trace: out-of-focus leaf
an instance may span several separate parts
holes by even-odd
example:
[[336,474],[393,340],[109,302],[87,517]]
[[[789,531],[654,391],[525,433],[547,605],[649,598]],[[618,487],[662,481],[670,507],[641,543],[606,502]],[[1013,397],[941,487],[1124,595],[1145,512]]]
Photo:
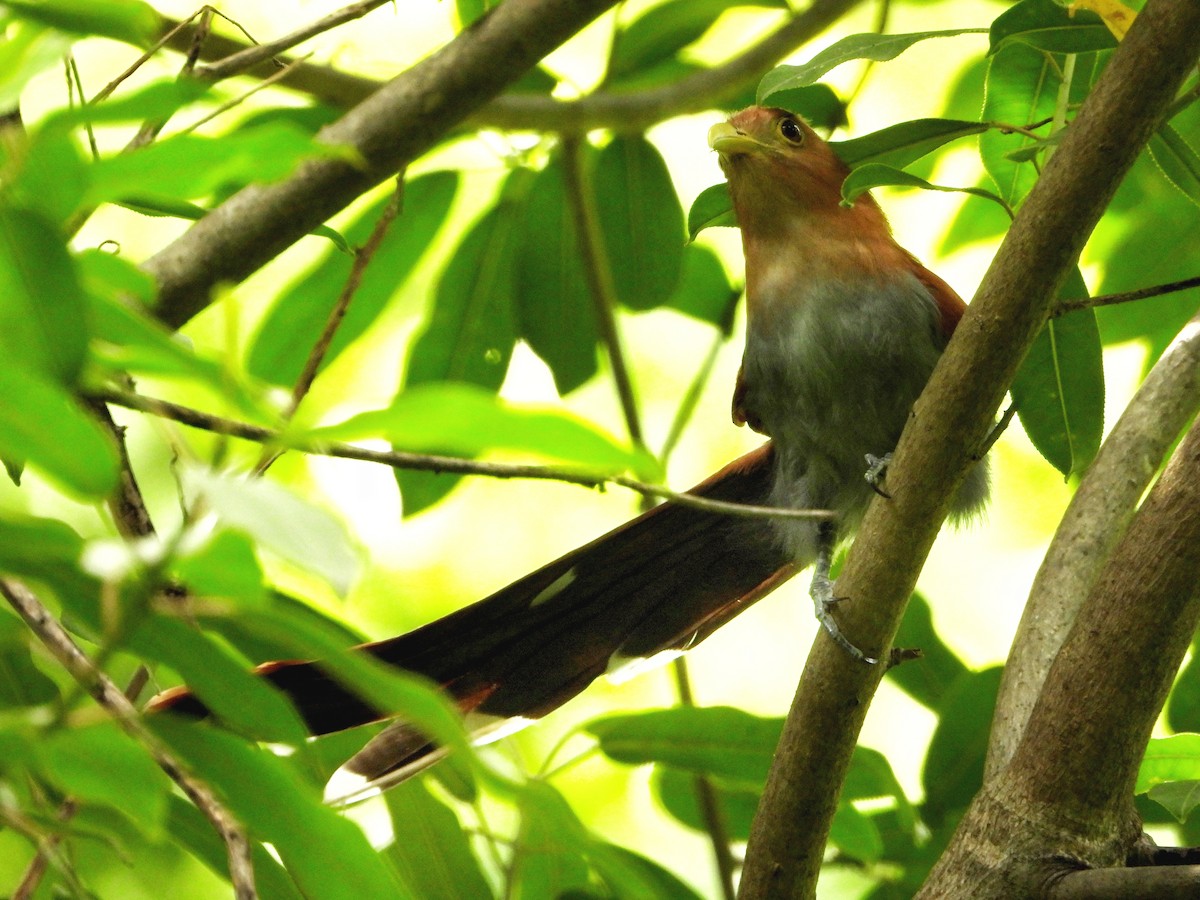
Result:
[[740,288],[733,286],[720,260],[712,249],[698,244],[688,244],[684,250],[683,271],[680,281],[666,305],[699,320],[715,325],[728,337],[732,331],[735,311],[742,292]]
[[305,896],[333,900],[361,900],[366,897],[416,897],[415,893],[396,879],[373,849],[358,826],[324,806],[318,793],[291,772],[287,762],[216,728],[176,721],[166,717],[155,717],[147,723],[197,774],[218,791],[229,809],[257,839],[271,844]]
[[930,709],[938,710],[948,688],[968,671],[964,663],[942,640],[934,628],[928,602],[919,594],[913,594],[894,641],[895,646],[921,650],[921,656],[889,670],[888,678],[910,696]]
[[390,409],[361,413],[344,422],[315,430],[309,434],[317,440],[358,440],[369,437],[385,437],[396,447],[415,452],[445,451],[470,458],[493,448],[538,454],[591,470],[613,473],[631,468],[649,478],[656,474],[657,464],[645,454],[626,449],[585,423],[556,410],[531,410],[510,406],[483,389],[466,384],[447,383],[417,386],[399,394]]
[[603,236],[605,254],[619,301],[631,309],[644,310],[658,307],[666,301],[679,280],[684,242],[682,209],[665,163],[657,149],[642,136],[617,135],[598,155],[591,183]]
[[[391,225],[366,270],[325,357],[323,367],[328,365],[375,321],[393,295],[399,291],[439,231],[458,187],[457,173],[440,171],[413,178],[404,187],[402,212]],[[276,384],[291,385],[296,381],[352,270],[353,258],[331,249],[281,296],[263,322],[249,352],[247,366],[252,374]],[[385,207],[392,201],[390,196],[373,205],[344,231],[346,239],[355,246],[361,246],[369,237]]]
[[845,104],[829,86],[819,83],[777,91],[771,97],[771,105],[799,115],[815,128],[832,130],[847,124]]
[[1200,156],[1192,145],[1169,123],[1165,123],[1151,136],[1148,148],[1153,158],[1168,179],[1187,197],[1195,204],[1200,206]]
[[225,525],[246,532],[260,544],[292,563],[327,580],[341,594],[347,594],[360,569],[359,555],[351,543],[343,525],[327,512],[305,501],[276,483],[263,479],[252,480],[194,467],[186,472],[185,483],[191,492],[203,495],[206,504],[219,515]]
[[254,552],[253,546],[247,536],[239,532],[219,531],[199,548],[179,556],[174,562],[173,573],[188,589],[196,597],[227,598],[241,604],[258,605],[265,601],[265,590],[262,571]]
[[1145,793],[1155,786],[1169,782],[1200,782],[1200,733],[1183,733],[1160,738],[1151,738],[1139,769],[1138,777],[1134,792],[1138,794]]
[[508,895],[519,900],[542,900],[549,897],[561,897],[572,891],[587,891],[590,885],[589,870],[585,854],[589,841],[586,830],[558,792],[546,782],[530,781],[519,796],[521,824],[509,873]]
[[988,126],[979,122],[941,119],[920,119],[897,124],[858,138],[830,143],[831,149],[852,169],[871,163],[881,164],[897,168],[902,168],[951,141],[985,132]]
[[925,821],[936,828],[949,816],[967,807],[982,783],[983,768],[988,738],[1002,669],[998,666],[979,672],[968,672],[949,687],[939,707],[939,725],[932,738],[923,767],[922,780],[926,797],[922,810]]
[[[555,155],[530,185],[518,236],[514,303],[520,335],[551,368],[559,394],[567,394],[591,378],[598,369],[596,348],[598,343],[595,307],[588,284],[560,153]],[[597,152],[586,143],[581,149],[582,165],[592,167]]]
[[83,362],[87,345],[87,327],[84,298],[73,263],[53,225],[41,216],[25,210],[0,209],[0,351],[5,368],[25,371],[64,384],[74,384]]
[[63,34],[29,21],[10,26],[0,47],[0,109],[14,109],[18,107],[21,94],[29,81],[37,75],[59,64],[70,43]]
[[595,840],[591,843],[590,856],[596,869],[616,896],[635,897],[653,897],[657,900],[700,900],[700,896],[671,872],[652,860],[624,847]]
[[858,811],[852,804],[840,803],[831,824],[829,839],[831,843],[847,856],[866,862],[877,862],[883,854],[883,841],[878,828],[870,817]]
[[[60,695],[56,684],[34,664],[27,640],[29,636],[28,630],[18,618],[3,612],[0,616],[0,710],[40,705],[54,701]],[[0,536],[5,530],[0,523]]]
[[422,900],[450,900],[491,897],[491,892],[458,818],[448,807],[433,796],[422,780],[414,779],[388,790],[385,797],[395,839],[383,852],[383,856]]
[[[657,765],[652,775],[651,785],[659,801],[670,815],[686,826],[700,832],[707,832],[708,826],[697,802],[695,774],[663,765]],[[752,822],[761,798],[761,785],[751,786],[710,776],[708,780],[715,792],[718,806],[731,840],[744,841],[749,839]]]
[[773,96],[779,92],[813,84],[834,68],[850,60],[863,59],[880,62],[893,59],[918,42],[933,38],[951,37],[969,33],[982,33],[984,29],[970,28],[894,35],[882,34],[857,34],[846,37],[820,52],[807,63],[797,66],[780,66],[767,73],[760,82],[758,90],[759,105],[774,106]]
[[170,782],[144,748],[127,736],[111,721],[91,726],[57,731],[38,743],[37,755],[40,768],[67,794],[120,810],[147,835],[158,836],[161,832],[167,812],[167,801],[171,788]]
[[1115,48],[1118,42],[1096,13],[1081,9],[1071,11],[1051,0],[1022,0],[996,18],[991,25],[989,36],[990,54],[1013,43],[1023,43],[1041,51],[1057,53],[1081,53]]
[[[1101,342],[1094,312],[1088,308],[1049,321],[1035,340],[1010,388],[1023,426],[1037,450],[1066,477],[1084,471],[1098,451],[1103,430],[1104,386]],[[1086,286],[1077,267],[1060,292],[1062,297],[1079,298],[1088,296]]]
[[786,3],[781,0],[671,0],[651,8],[615,33],[609,60],[607,78],[611,80],[645,68],[671,57],[703,36],[725,10],[737,6],[754,6],[786,8]]
[[73,128],[87,124],[96,125],[164,118],[207,95],[211,88],[210,84],[194,79],[175,79],[171,78],[153,82],[138,88],[107,99],[100,103],[60,108],[49,113],[39,125],[39,133],[57,132],[64,133]]
[[882,186],[909,187],[942,192],[959,192],[988,199],[1006,209],[1007,205],[1002,199],[990,191],[978,188],[935,185],[919,177],[891,166],[874,163],[855,168],[843,183],[842,190],[843,201],[850,205],[863,193],[875,187]]
[[192,199],[210,194],[228,185],[274,181],[285,177],[304,161],[319,157],[347,157],[347,150],[317,141],[290,124],[279,122],[215,138],[191,134],[181,134],[166,138],[134,152],[109,157],[96,161],[91,170],[89,187],[82,200],[89,205],[118,200]]
[[727,183],[720,183],[704,189],[696,198],[689,210],[687,224],[689,239],[694,241],[699,232],[708,227],[738,227]]
[[162,29],[163,20],[150,5],[139,0],[6,0],[5,6],[17,16],[39,22],[61,30],[82,35],[97,35],[147,48]]
[[[1000,206],[993,204],[979,204],[965,203],[958,211],[945,233],[939,246],[939,253],[946,255],[954,251],[980,242],[996,240],[1005,233],[1011,221],[1007,212]],[[995,183],[985,175],[981,182],[977,187],[985,191]]]

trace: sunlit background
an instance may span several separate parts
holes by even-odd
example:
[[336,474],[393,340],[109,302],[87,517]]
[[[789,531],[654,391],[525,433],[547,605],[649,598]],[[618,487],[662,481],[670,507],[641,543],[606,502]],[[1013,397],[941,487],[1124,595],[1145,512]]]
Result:
[[[434,509],[405,521],[391,471],[371,464],[292,455],[276,465],[271,476],[314,495],[338,513],[365,553],[364,575],[347,598],[336,598],[325,585],[274,560],[267,569],[280,585],[331,609],[374,638],[400,632],[466,604],[632,517],[640,497],[616,488],[601,492],[553,483],[468,479]],[[1039,457],[1015,424],[992,450],[993,498],[985,519],[961,531],[942,534],[920,579],[939,633],[974,668],[1003,662],[1029,585],[1071,491],[1060,475]],[[451,166],[467,171],[451,219],[403,291],[355,348],[321,376],[303,407],[304,420],[328,421],[389,403],[398,387],[406,345],[420,323],[434,282],[463,226],[478,214],[506,171],[506,157],[530,150],[535,137],[496,133],[446,146],[415,164],[412,174]],[[765,715],[784,715],[815,630],[803,575],[748,611],[687,657],[699,704],[731,704]],[[661,861],[706,896],[715,891],[708,838],[684,829],[658,809],[648,787],[649,771],[618,766],[590,751],[590,739],[576,735],[556,752],[552,767],[583,755],[553,778],[585,821],[602,835]],[[986,35],[974,34],[920,43],[897,60],[865,70],[862,64],[843,65],[824,80],[845,97],[868,75],[850,110],[849,137],[901,120],[943,114],[957,80],[985,45]],[[712,329],[671,311],[620,317],[649,446],[660,449],[678,405],[715,337]],[[383,79],[398,72],[453,37],[453,3],[405,0],[302,46],[312,59]],[[996,248],[985,242],[941,253],[943,237],[965,202],[962,194],[882,191],[880,197],[901,242],[969,299]],[[726,346],[668,469],[668,485],[681,490],[758,443],[756,436],[730,424],[730,395],[741,352],[742,324]],[[223,298],[184,330],[196,344],[240,359],[269,303],[327,245],[310,236]],[[677,695],[666,667],[619,686],[603,683],[496,750],[532,774],[576,724],[606,712],[673,704]],[[885,680],[866,723],[861,742],[886,754],[910,797],[920,796],[920,767],[936,718]],[[608,371],[560,401],[547,367],[525,347],[514,358],[502,395],[517,402],[559,404],[621,438],[625,426]],[[203,435],[130,416],[132,454],[161,530],[179,518],[168,462],[180,440],[204,460],[214,443]],[[704,138],[717,113],[671,120],[648,135],[665,156],[685,209],[698,192],[723,178]],[[116,240],[124,257],[140,262],[184,229],[184,224],[107,207],[90,220],[76,243],[83,247]],[[893,6],[887,28],[896,33],[984,25],[1003,7],[997,2],[960,1]],[[336,2],[274,3],[226,0],[217,7],[258,39],[272,38],[338,7]],[[615,15],[608,14],[548,60],[547,66],[585,93],[599,78]],[[21,491],[0,480],[0,503],[68,519],[85,535],[105,535],[108,527],[91,507],[69,507],[62,497],[29,478]],[[729,12],[701,45],[701,57],[716,63],[771,29],[783,12],[746,9]],[[130,63],[131,48],[94,39],[77,46],[78,65],[91,94]],[[1143,352],[1132,345],[1107,351],[1109,424],[1124,406],[1142,366]],[[938,184],[971,185],[982,175],[977,152],[967,145],[945,157],[929,179]],[[212,896],[218,883],[195,863],[181,857],[171,896]],[[65,102],[61,72],[44,76],[26,96],[26,120]],[[117,862],[99,891],[106,897],[163,896]],[[867,5],[795,56],[802,61],[842,35],[874,28],[878,9]],[[738,233],[714,228],[699,239],[718,249],[733,279],[742,277]],[[25,859],[10,834],[0,834],[0,880],[17,877]],[[213,399],[170,385],[142,384],[146,392],[208,409]],[[841,871],[822,887],[831,896],[855,896],[867,880]],[[180,57],[168,54],[150,62],[134,82],[176,72]],[[182,18],[196,11],[188,2],[161,0],[159,10]],[[1084,257],[1084,275],[1094,284],[1103,260]],[[615,14],[629,18],[650,3],[627,2]],[[372,827],[380,825],[369,805],[355,813]],[[507,828],[499,810],[491,828]],[[120,132],[101,136],[117,146]],[[271,104],[290,95],[272,91]]]

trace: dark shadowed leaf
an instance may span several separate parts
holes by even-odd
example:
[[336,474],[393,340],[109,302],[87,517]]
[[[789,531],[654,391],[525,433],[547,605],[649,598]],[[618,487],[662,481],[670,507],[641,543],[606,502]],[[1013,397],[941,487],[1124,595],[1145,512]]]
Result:
[[742,292],[740,288],[731,284],[724,267],[717,255],[710,248],[697,244],[690,244],[685,248],[682,277],[666,306],[715,326],[728,336],[732,331],[735,311]]
[[914,594],[911,598],[894,642],[894,646],[921,650],[921,657],[907,661],[889,670],[887,677],[914,699],[931,709],[938,709],[949,687],[968,670],[966,666],[942,640],[934,628],[928,602],[919,594]]
[[966,808],[981,785],[988,738],[1002,667],[994,667],[980,672],[968,672],[952,685],[946,693],[939,708],[939,725],[932,738],[923,767],[922,780],[926,797],[922,810],[924,819],[935,828],[951,815]]

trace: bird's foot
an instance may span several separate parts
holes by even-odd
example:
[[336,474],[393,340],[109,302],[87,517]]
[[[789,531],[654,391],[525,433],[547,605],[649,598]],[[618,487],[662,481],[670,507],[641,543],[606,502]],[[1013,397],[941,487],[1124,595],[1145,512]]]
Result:
[[864,478],[876,493],[888,499],[892,497],[880,485],[883,480],[886,470],[892,461],[892,454],[890,452],[880,456],[866,453],[865,458],[868,464],[868,468],[864,474]]
[[868,656],[845,637],[832,614],[834,607],[842,600],[833,596],[833,583],[827,575],[818,574],[814,576],[810,589],[810,595],[814,603],[815,615],[822,627],[826,630],[836,643],[840,646],[853,658],[872,665],[877,663],[879,659]]

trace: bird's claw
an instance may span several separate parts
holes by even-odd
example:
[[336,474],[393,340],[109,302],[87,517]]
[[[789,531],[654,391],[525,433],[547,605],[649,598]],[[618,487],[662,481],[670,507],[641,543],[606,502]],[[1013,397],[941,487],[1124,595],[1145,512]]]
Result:
[[892,454],[889,452],[880,457],[873,454],[864,454],[868,467],[863,476],[874,492],[887,499],[891,499],[891,495],[886,492],[880,485],[886,471],[892,460]]
[[878,659],[868,656],[845,637],[832,614],[833,608],[843,599],[834,597],[832,581],[827,575],[816,575],[813,579],[810,590],[810,595],[814,603],[815,615],[818,621],[838,645],[842,647],[852,658],[872,665],[878,663]]

